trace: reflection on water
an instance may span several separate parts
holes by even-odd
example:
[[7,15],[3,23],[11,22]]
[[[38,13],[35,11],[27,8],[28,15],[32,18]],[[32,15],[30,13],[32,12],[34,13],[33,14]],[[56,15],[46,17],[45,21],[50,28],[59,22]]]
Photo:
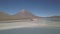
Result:
[[53,25],[60,25],[60,18],[41,18],[40,21],[42,23]]

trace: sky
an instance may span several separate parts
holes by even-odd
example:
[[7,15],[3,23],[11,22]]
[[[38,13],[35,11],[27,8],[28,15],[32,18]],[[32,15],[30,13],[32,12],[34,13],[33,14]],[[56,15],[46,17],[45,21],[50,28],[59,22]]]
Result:
[[17,13],[17,12],[22,10],[23,9],[27,10],[32,13],[36,15],[37,16],[41,16],[45,17],[50,16],[60,16],[60,0],[0,0],[0,11],[2,11],[7,12],[7,13],[12,15]]

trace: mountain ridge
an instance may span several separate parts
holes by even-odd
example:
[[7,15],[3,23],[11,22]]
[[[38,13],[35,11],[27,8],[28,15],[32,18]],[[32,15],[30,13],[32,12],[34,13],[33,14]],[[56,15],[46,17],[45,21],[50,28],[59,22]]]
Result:
[[37,18],[39,17],[32,14],[32,13],[26,10],[22,10],[18,12],[14,15],[10,15],[4,12],[0,12],[0,20],[13,20],[24,19],[30,19]]

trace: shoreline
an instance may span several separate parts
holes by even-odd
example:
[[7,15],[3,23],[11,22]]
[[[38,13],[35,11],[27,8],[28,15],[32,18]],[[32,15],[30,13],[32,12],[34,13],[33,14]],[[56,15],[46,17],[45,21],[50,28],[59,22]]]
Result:
[[[44,27],[58,27],[58,25],[51,25],[38,23],[32,22],[13,22],[11,23],[0,23],[0,30],[4,30],[17,28],[25,28],[25,27],[29,28],[36,27],[41,27],[39,28]],[[60,26],[59,25],[59,27],[60,27]]]
[[41,27],[39,26],[40,24],[29,22],[14,22],[12,23],[0,23],[0,30],[10,29],[19,28],[31,27]]

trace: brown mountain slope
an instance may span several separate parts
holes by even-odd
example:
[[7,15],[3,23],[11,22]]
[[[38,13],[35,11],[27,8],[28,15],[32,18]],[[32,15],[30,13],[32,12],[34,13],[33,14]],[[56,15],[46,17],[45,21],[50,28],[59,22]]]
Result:
[[28,11],[23,9],[23,10],[20,11],[14,15],[8,15],[8,14],[4,12],[0,12],[0,20],[15,20],[24,19],[28,19],[39,18],[39,17],[34,15]]
[[23,9],[24,10],[22,10],[15,15],[16,17],[21,18],[32,18],[36,16],[34,15],[28,11]]
[[0,20],[7,20],[9,16],[8,14],[4,12],[0,12]]

